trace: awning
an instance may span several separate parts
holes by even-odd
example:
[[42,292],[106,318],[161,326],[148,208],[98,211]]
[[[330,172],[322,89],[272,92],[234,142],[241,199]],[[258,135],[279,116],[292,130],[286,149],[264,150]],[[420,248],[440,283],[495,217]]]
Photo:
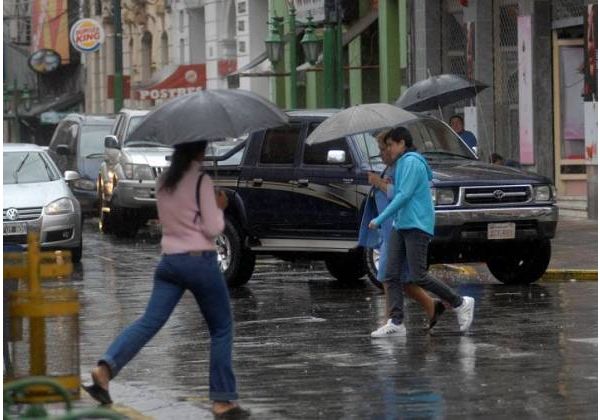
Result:
[[[343,46],[346,46],[353,40],[362,33],[372,24],[378,19],[378,10],[371,10],[368,14],[355,21],[343,35],[342,38],[342,42]],[[248,63],[227,76],[232,76],[236,75],[250,77],[277,75],[271,69],[254,69],[267,60],[268,56],[266,50]],[[315,66],[313,66],[303,63],[297,67],[297,71],[304,71]],[[303,28],[297,28],[296,35],[297,36],[304,32]],[[317,63],[322,63],[322,54],[320,54]]]
[[134,87],[137,92],[139,99],[146,100],[168,99],[177,96],[205,89],[206,87],[206,66],[203,62],[202,64],[175,65],[167,66],[155,73],[151,79],[141,83]]
[[77,92],[75,93],[66,93],[52,99],[44,100],[38,103],[33,103],[31,109],[27,111],[21,104],[19,107],[19,117],[24,118],[35,118],[44,112],[53,111],[64,111],[77,105],[84,102],[84,92]]

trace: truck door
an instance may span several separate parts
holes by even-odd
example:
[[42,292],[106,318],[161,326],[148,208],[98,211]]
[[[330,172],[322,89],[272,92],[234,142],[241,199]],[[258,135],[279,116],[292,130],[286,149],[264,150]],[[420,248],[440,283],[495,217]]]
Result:
[[[298,204],[297,213],[293,226],[295,230],[301,233],[305,238],[317,237],[338,238],[343,239],[356,238],[360,221],[357,206],[357,179],[355,165],[349,145],[346,137],[330,141],[309,145],[304,143],[301,157],[301,161],[296,172],[295,186],[296,200]],[[343,162],[335,163],[328,162],[327,156],[330,151],[344,152],[345,158]],[[319,125],[320,121],[309,122],[307,136]]]
[[256,164],[251,166],[243,166],[240,178],[240,194],[245,204],[249,229],[252,235],[262,238],[273,238],[294,237],[292,226],[295,215],[295,209],[298,204],[295,199],[294,192],[295,166],[298,158],[300,142],[300,136],[303,126],[299,123],[292,124],[265,131],[258,149],[258,155],[254,157]]

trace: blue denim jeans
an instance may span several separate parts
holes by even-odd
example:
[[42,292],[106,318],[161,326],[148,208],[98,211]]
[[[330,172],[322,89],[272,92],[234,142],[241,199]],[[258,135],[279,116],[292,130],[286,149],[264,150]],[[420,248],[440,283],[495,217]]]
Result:
[[403,322],[403,285],[407,283],[413,283],[434,294],[454,307],[460,306],[462,302],[462,297],[445,284],[429,275],[427,267],[428,249],[432,236],[418,229],[392,229],[389,239],[388,248],[388,258],[386,264],[386,273],[384,281],[388,284],[387,294],[388,305],[392,322],[398,325]]
[[105,363],[110,367],[111,377],[115,377],[119,372],[165,324],[185,291],[190,289],[198,304],[199,308],[207,323],[211,337],[209,385],[209,398],[214,401],[228,401],[238,399],[235,378],[232,367],[233,322],[228,292],[225,282],[219,269],[215,252],[205,251],[201,255],[179,254],[163,255],[155,271],[153,290],[144,315],[128,327],[115,339],[99,362]]

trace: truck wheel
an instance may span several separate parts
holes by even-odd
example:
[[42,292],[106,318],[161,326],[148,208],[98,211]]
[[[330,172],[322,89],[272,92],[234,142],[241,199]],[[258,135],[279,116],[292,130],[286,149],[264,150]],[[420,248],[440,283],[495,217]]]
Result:
[[494,256],[487,260],[487,265],[491,273],[500,281],[506,284],[528,284],[536,281],[543,275],[549,264],[551,256],[551,247],[550,240],[546,239],[541,241],[536,241],[523,247],[518,247],[512,251],[505,248],[502,255]]
[[367,275],[372,284],[378,288],[383,290],[383,284],[379,281],[377,279],[379,268],[379,250],[370,248],[366,248],[364,253],[365,259],[365,264],[367,268]]
[[366,274],[367,274],[367,267],[364,256],[365,253],[363,248],[351,251],[345,254],[340,254],[329,257],[325,260],[326,267],[331,275],[339,281],[345,283],[355,282]]
[[99,220],[98,225],[100,233],[108,234],[113,233],[113,225],[112,214],[108,212],[103,212],[102,208],[110,208],[110,205],[106,202],[103,191],[103,187],[101,183],[99,183],[99,200],[98,198],[99,206]]
[[111,206],[112,222],[114,224],[112,228],[118,238],[134,238],[136,235],[141,224],[139,217],[134,211],[129,211],[126,208]]
[[255,265],[255,254],[243,246],[243,242],[242,237],[239,232],[234,223],[226,218],[224,232],[217,237],[216,243],[218,259],[220,267],[228,286],[233,287],[241,286],[247,283],[250,279],[253,273]]

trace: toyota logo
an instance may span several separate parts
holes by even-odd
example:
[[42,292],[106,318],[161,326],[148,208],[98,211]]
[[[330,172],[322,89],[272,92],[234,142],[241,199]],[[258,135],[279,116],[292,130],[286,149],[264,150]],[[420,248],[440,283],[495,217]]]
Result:
[[502,200],[505,195],[504,191],[498,189],[493,192],[493,195],[498,201]]
[[17,209],[15,208],[11,208],[6,211],[6,217],[10,220],[12,221],[17,220],[19,214]]

